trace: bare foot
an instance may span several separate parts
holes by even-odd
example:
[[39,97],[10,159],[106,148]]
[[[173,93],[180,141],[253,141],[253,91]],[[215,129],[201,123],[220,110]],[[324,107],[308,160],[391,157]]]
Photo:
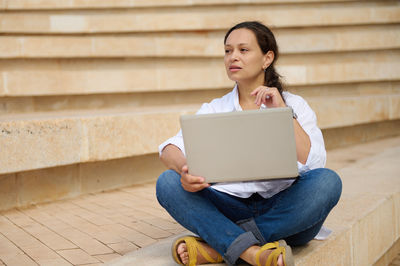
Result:
[[[187,250],[187,246],[185,242],[183,242],[179,244],[177,248],[177,252],[182,262],[182,263],[186,265],[189,261],[189,255]],[[218,252],[216,251],[207,244],[203,242],[199,241],[198,242],[206,251],[210,256],[212,258],[215,260],[218,258]],[[202,256],[200,252],[198,252],[197,255],[197,264],[204,264],[209,262]]]
[[[253,246],[249,248],[248,248],[240,257],[244,260],[250,264],[255,266],[257,265],[256,256],[257,252],[259,251],[261,247],[257,246]],[[260,256],[260,261],[259,261],[261,265],[265,265],[269,256],[273,250],[266,250],[262,252]],[[282,254],[278,257],[277,266],[284,266],[283,262],[283,258]]]
[[[269,255],[272,251],[270,250],[266,250],[268,251],[263,252],[260,257],[260,263],[261,265],[265,265]],[[282,255],[283,254],[279,255],[277,263],[277,266],[284,266],[283,262],[283,258]],[[253,265],[257,265],[256,263]]]

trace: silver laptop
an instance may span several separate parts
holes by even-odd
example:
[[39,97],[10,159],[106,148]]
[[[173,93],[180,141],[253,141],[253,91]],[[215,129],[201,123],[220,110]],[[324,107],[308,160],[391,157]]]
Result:
[[288,106],[284,108],[273,108],[261,110],[254,110],[235,112],[194,115],[182,115],[180,119],[183,136],[188,168],[190,174],[204,177],[208,183],[246,181],[291,178],[298,176],[297,158],[293,124],[292,111]]

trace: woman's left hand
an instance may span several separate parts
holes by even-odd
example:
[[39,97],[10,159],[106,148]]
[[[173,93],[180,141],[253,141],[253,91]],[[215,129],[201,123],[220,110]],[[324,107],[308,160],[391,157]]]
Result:
[[277,88],[273,87],[259,86],[259,87],[252,91],[251,94],[252,96],[256,96],[255,103],[259,106],[261,106],[261,104],[265,104],[266,106],[270,108],[279,107],[286,107],[286,105],[279,92]]

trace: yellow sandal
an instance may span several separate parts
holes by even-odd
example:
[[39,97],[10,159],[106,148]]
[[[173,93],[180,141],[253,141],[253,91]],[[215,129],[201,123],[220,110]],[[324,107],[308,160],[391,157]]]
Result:
[[198,242],[205,242],[201,238],[192,236],[183,236],[185,237],[178,238],[174,243],[172,246],[172,255],[175,262],[181,265],[184,265],[180,259],[180,258],[177,252],[178,245],[184,242],[186,243],[188,253],[189,257],[189,262],[185,265],[188,266],[195,266],[197,262],[197,258],[198,252],[197,254],[198,250],[202,256],[210,263],[219,263],[223,261],[223,259],[220,253],[215,261],[207,252]]
[[290,246],[288,246],[284,240],[281,240],[278,242],[279,241],[268,243],[261,247],[259,251],[256,254],[256,260],[257,266],[262,266],[260,262],[260,259],[261,253],[267,250],[272,250],[267,259],[265,266],[276,266],[280,255],[282,254],[283,262],[284,266],[294,266],[294,262],[292,252]]

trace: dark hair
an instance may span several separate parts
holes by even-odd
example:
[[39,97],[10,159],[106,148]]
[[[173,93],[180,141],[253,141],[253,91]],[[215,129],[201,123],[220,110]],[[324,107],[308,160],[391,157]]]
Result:
[[265,72],[264,81],[264,86],[272,87],[276,87],[282,96],[282,91],[284,90],[283,85],[280,79],[281,76],[277,73],[275,69],[274,64],[277,60],[279,55],[278,48],[275,38],[272,32],[268,27],[261,23],[257,21],[248,21],[237,24],[233,28],[229,29],[224,38],[224,45],[228,37],[232,31],[242,28],[245,28],[252,31],[255,35],[259,46],[264,54],[271,50],[274,54],[274,59],[272,63],[268,67]]

